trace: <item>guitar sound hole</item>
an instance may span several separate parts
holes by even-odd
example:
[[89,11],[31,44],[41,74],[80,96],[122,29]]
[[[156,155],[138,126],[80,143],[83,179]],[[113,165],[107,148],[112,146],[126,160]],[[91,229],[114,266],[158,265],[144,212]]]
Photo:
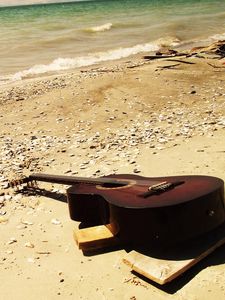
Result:
[[125,184],[119,183],[105,183],[100,186],[103,188],[110,188],[108,189],[113,188],[118,188],[126,186],[128,184],[123,183]]

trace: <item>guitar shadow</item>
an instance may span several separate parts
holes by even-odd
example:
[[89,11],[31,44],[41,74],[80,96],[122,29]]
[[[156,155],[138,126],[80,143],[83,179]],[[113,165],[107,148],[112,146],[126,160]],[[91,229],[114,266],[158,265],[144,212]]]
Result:
[[24,190],[19,190],[18,193],[23,194],[29,196],[42,196],[56,200],[62,202],[67,203],[67,196],[65,194],[56,192],[48,191],[48,190],[37,187],[35,187],[35,189],[28,187],[24,188],[22,189]]

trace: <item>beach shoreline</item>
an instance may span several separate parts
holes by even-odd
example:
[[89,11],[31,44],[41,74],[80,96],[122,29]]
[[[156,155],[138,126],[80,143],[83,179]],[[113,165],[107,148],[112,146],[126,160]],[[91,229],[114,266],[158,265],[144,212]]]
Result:
[[[63,70],[93,64],[112,59],[116,59],[138,53],[154,51],[165,45],[169,47],[191,47],[192,43],[210,43],[216,40],[225,38],[223,30],[224,10],[224,3],[218,0],[212,3],[206,0],[199,3],[193,3],[193,1],[154,1],[140,0],[138,5],[135,0],[125,1],[92,1],[77,1],[65,3],[47,3],[52,1],[46,0],[46,5],[36,5],[4,7],[0,7],[0,61],[1,65],[0,84],[12,80],[53,72],[57,73]],[[22,1],[14,1],[18,3]]]
[[54,299],[62,297],[64,299],[175,299],[184,300],[223,299],[225,295],[225,266],[224,246],[219,249],[175,282],[172,289],[161,288],[131,272],[121,261],[127,251],[120,249],[86,257],[77,247],[73,239],[73,231],[79,224],[70,220],[67,204],[61,201],[66,193],[66,186],[53,184],[41,183],[39,187],[58,194],[58,201],[49,198],[47,194],[38,195],[35,191],[32,195],[14,194],[7,189],[7,181],[38,172],[65,175],[96,177],[112,174],[135,174],[148,177],[176,175],[207,175],[219,177],[225,180],[224,168],[225,92],[225,75],[224,60],[213,53],[204,52],[188,57],[171,57],[163,59],[146,60],[140,55],[117,61],[107,62],[58,75],[21,81],[0,88],[1,175],[0,218],[1,242],[1,269],[2,297],[6,299]]

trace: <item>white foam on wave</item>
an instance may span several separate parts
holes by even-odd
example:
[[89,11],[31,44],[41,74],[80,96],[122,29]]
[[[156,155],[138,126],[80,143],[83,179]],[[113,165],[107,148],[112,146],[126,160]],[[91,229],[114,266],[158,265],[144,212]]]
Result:
[[85,29],[85,31],[91,32],[95,33],[93,32],[103,32],[111,29],[113,25],[112,23],[108,23],[98,26],[96,26],[88,28]]
[[210,39],[217,41],[218,40],[225,40],[225,33],[221,33],[223,34],[217,34],[210,36]]
[[133,55],[143,52],[156,51],[160,48],[159,44],[155,43],[145,43],[147,44],[142,44],[127,48],[121,48],[104,52],[96,53],[81,57],[71,58],[59,58],[55,59],[52,63],[48,64],[35,65],[29,69],[18,72],[12,75],[11,79],[14,81],[37,75],[45,74],[46,73],[60,71],[87,66],[106,61],[114,60],[127,57]]
[[[60,71],[77,68],[85,66],[89,66],[95,64],[106,61],[110,61],[118,59],[123,58],[143,52],[148,52],[155,51],[159,50],[161,46],[168,45],[173,46],[177,46],[179,42],[177,39],[172,38],[170,39],[160,39],[152,43],[140,44],[136,45],[132,47],[122,48],[101,52],[91,54],[84,56],[72,58],[59,58],[55,59],[52,63],[48,64],[44,64],[36,65],[30,68],[16,73],[10,76],[10,82],[11,81],[15,81],[20,80],[31,77],[41,75],[48,73]],[[9,76],[7,76],[8,81],[9,80]]]

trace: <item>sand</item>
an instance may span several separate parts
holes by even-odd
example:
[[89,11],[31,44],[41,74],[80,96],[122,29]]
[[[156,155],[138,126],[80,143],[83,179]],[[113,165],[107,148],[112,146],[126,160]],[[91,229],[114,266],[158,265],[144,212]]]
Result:
[[214,58],[212,53],[180,59],[194,64],[162,60],[147,61],[142,59],[140,55],[126,60],[106,63],[63,74],[27,80],[2,87],[0,91],[1,103],[0,119],[1,145],[1,164],[0,229],[1,233],[0,248],[0,263],[1,299],[8,299],[186,299],[225,299],[225,247],[220,248],[191,270],[168,286],[162,287],[132,273],[122,260],[126,252],[123,248],[88,256],[78,249],[73,238],[73,231],[79,224],[70,219],[65,197],[66,186],[46,183],[39,184],[40,187],[58,194],[57,199],[50,198],[50,194],[42,195],[37,191],[29,195],[8,193],[7,184],[8,179],[15,179],[34,172],[68,175],[87,176],[101,176],[114,173],[128,173],[151,177],[188,174],[199,174],[216,176],[225,179],[224,170],[224,136],[225,122],[224,115],[225,85],[224,59]]

